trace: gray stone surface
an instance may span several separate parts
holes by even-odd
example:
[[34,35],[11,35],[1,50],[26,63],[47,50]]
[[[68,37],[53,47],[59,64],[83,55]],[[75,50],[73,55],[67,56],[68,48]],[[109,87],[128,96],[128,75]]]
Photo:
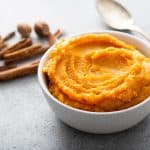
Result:
[[[106,150],[147,150],[150,146],[150,117],[148,117],[142,122],[135,127],[126,131],[120,133],[108,135],[94,135],[81,132],[67,126],[58,120],[53,113],[47,104],[41,92],[36,75],[31,76],[3,83],[0,83],[0,150],[89,150],[93,149]],[[95,0],[23,0],[25,1],[17,0],[3,0],[0,5],[0,31],[2,35],[9,31],[13,30],[18,22],[27,22],[32,23],[40,19],[48,21],[51,25],[53,32],[56,28],[61,27],[67,31],[67,36],[83,32],[94,31],[99,31],[107,28],[103,24],[98,15],[95,8]],[[150,1],[146,0],[139,1],[135,0],[123,0],[122,2],[130,9],[133,14],[138,25],[143,28],[145,32],[150,33],[150,24],[149,19]]]

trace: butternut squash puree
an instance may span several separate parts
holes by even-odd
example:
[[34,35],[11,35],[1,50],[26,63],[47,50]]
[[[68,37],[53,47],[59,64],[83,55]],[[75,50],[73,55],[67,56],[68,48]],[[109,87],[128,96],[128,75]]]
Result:
[[55,97],[63,103],[82,110],[102,112],[119,110],[124,109],[130,107],[139,103],[145,99],[150,96],[150,59],[146,57],[138,51],[135,47],[124,42],[110,35],[106,34],[86,34],[84,35],[78,36],[67,40],[63,40],[56,44],[50,54],[49,60],[48,60],[43,69],[44,74],[48,75],[49,83],[49,90],[53,95]]

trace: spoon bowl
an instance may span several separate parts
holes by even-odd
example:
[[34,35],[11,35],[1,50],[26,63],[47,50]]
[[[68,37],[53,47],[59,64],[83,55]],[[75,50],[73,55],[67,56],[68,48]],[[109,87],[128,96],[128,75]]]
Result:
[[120,4],[114,0],[97,0],[97,9],[103,19],[107,25],[111,27],[112,28],[121,30],[125,30],[129,29],[129,26],[133,25],[134,21],[132,16],[130,12],[124,7]]
[[134,20],[131,14],[127,8],[126,8],[121,4],[115,0],[97,0],[96,5],[98,11],[105,23],[110,27],[117,30],[126,30],[135,31],[142,35],[143,36],[149,41],[150,41],[150,37],[143,32],[140,28],[134,25]]

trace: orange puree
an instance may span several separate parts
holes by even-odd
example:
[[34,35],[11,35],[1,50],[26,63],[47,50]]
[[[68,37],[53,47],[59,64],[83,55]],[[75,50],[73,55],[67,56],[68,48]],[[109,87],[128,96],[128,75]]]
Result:
[[48,83],[49,89],[53,96],[63,103],[82,110],[102,112],[120,110],[137,104],[147,98],[150,94],[150,59],[146,57],[138,51],[137,51],[135,47],[124,42],[108,34],[87,34],[78,36],[71,38],[67,40],[62,40],[53,47],[48,60],[43,69],[43,72],[47,75],[50,82]]

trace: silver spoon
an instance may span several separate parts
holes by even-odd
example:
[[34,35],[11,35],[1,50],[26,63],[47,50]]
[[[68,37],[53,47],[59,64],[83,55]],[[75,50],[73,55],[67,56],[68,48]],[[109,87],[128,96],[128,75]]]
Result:
[[96,6],[99,13],[102,17],[107,25],[111,27],[112,28],[119,30],[126,30],[135,31],[142,35],[144,37],[150,42],[150,37],[141,30],[143,29],[141,29],[135,25],[134,24],[134,20],[131,14],[123,5],[118,2],[114,0],[97,0]]

